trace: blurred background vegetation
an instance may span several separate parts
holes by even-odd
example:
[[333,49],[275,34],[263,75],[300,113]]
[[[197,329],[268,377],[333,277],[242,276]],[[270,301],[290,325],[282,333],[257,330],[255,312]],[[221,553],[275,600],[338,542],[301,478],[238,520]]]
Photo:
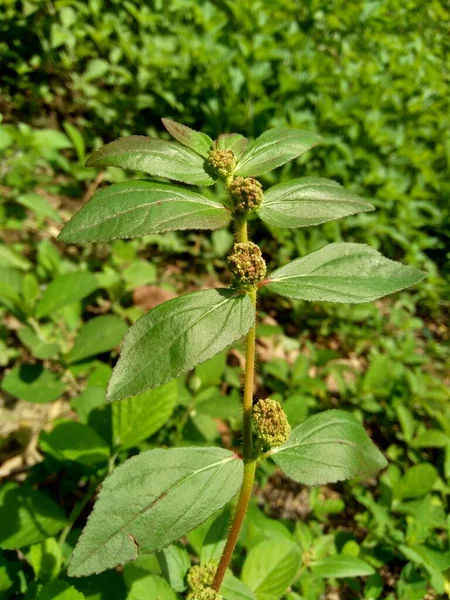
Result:
[[[176,599],[162,577],[161,560],[148,556],[123,570],[75,581],[65,577],[64,566],[84,522],[99,483],[108,471],[132,453],[156,445],[238,443],[241,348],[239,344],[179,380],[176,388],[141,398],[146,407],[147,427],[122,442],[116,437],[114,410],[104,404],[104,390],[126,327],[147,310],[175,294],[229,282],[224,259],[233,241],[230,231],[173,233],[111,243],[69,247],[54,241],[61,226],[100,186],[135,176],[112,167],[100,173],[84,167],[85,157],[95,148],[124,134],[163,135],[159,119],[168,117],[215,136],[236,131],[253,138],[273,126],[297,127],[320,133],[325,143],[262,180],[265,187],[296,176],[311,175],[332,178],[374,203],[378,211],[304,230],[277,230],[255,222],[251,233],[272,268],[336,240],[366,242],[391,258],[426,269],[429,277],[415,288],[371,305],[356,306],[291,302],[260,294],[258,394],[282,400],[293,426],[320,409],[339,407],[356,413],[391,463],[379,481],[358,481],[309,490],[284,479],[271,467],[260,473],[255,499],[235,559],[239,568],[257,545],[258,556],[287,540],[298,546],[303,558],[301,572],[288,573],[281,592],[270,598],[249,577],[246,595],[229,592],[225,600],[260,598],[297,600],[376,599],[416,600],[450,597],[450,566],[448,505],[450,469],[449,335],[450,181],[449,87],[450,11],[443,0],[228,1],[181,0],[3,0],[0,12],[0,230],[0,366],[4,370],[0,408],[0,549],[0,591],[8,598],[78,598],[76,589],[87,598]],[[183,540],[191,558],[199,554],[209,522]]]

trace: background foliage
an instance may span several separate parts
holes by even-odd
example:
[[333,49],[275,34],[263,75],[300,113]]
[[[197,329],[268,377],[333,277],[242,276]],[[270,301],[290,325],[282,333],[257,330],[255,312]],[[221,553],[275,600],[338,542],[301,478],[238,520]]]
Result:
[[[123,134],[161,134],[160,118],[167,116],[215,136],[227,130],[254,137],[270,126],[294,126],[322,134],[324,144],[263,179],[266,186],[300,175],[329,176],[372,202],[378,211],[304,230],[280,230],[259,225],[252,230],[271,269],[333,241],[367,242],[392,258],[423,268],[430,276],[413,291],[360,307],[307,304],[260,295],[258,394],[281,400],[293,426],[320,409],[338,407],[355,413],[391,462],[381,479],[307,489],[280,477],[273,466],[259,475],[258,488],[235,558],[241,582],[228,578],[225,599],[389,598],[403,600],[444,597],[449,593],[448,503],[450,468],[450,410],[448,389],[449,129],[449,13],[444,2],[395,1],[221,2],[167,1],[4,1],[0,17],[1,91],[0,244],[0,361],[3,368],[0,443],[4,483],[0,488],[0,589],[6,598],[153,598],[172,599],[182,592],[189,555],[205,562],[217,556],[228,515],[220,514],[161,555],[145,556],[122,570],[84,579],[69,579],[63,569],[104,474],[139,449],[163,445],[238,443],[241,345],[197,368],[189,377],[111,407],[104,402],[104,391],[127,325],[161,300],[200,287],[227,283],[224,259],[233,239],[228,232],[151,235],[141,240],[67,247],[54,241],[62,224],[102,182],[119,182],[127,175],[114,168],[99,173],[82,165],[92,149]],[[273,556],[286,558],[272,575]]]

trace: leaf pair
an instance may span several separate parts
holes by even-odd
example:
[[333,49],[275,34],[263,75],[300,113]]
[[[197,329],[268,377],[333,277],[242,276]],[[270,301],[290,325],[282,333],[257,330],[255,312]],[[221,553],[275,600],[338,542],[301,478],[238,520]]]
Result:
[[[242,484],[243,474],[243,461],[235,454],[225,449],[190,447],[191,448],[153,449],[132,458],[119,467],[106,479],[94,509],[76,547],[69,569],[70,576],[81,576],[97,573],[136,558],[141,553],[150,553],[163,549],[201,523],[232,499]],[[280,468],[293,479],[309,485],[317,485],[368,475],[386,466],[386,460],[370,440],[359,422],[353,415],[336,409],[313,416],[293,430],[291,437],[284,445],[272,451],[272,456]]]

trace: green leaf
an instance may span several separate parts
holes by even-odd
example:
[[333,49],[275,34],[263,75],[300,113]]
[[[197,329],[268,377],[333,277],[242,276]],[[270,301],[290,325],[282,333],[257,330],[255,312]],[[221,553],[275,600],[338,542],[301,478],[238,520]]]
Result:
[[312,562],[310,567],[314,575],[323,578],[340,578],[351,577],[368,576],[374,574],[375,570],[371,565],[359,558],[346,555],[332,555],[321,560]]
[[94,275],[88,271],[80,271],[58,276],[49,284],[36,308],[36,315],[38,319],[51,314],[64,307],[75,303],[88,296],[97,289],[97,283]]
[[83,163],[85,160],[85,145],[83,137],[77,128],[72,125],[69,121],[65,121],[63,124],[64,129],[70,140],[77,154],[80,163]]
[[64,460],[78,462],[87,466],[99,463],[106,463],[110,454],[108,445],[103,438],[98,435],[95,431],[85,424],[70,420],[62,420],[56,422],[51,432],[42,431],[40,435],[40,445],[44,452],[60,460]]
[[60,571],[62,563],[62,553],[60,545],[55,538],[51,537],[37,544],[32,545],[25,555],[28,562],[32,567],[38,580],[45,582],[56,578]]
[[113,166],[147,173],[154,176],[162,177],[195,185],[211,185],[216,181],[205,169],[205,160],[196,153],[178,143],[141,136],[130,136],[121,138],[104,146],[92,154],[87,161],[86,166],[91,167],[98,167]]
[[229,509],[225,509],[213,522],[207,532],[202,546],[200,559],[202,564],[205,564],[214,561],[218,563],[222,554],[226,541],[230,526],[230,522],[231,514]]
[[84,600],[85,596],[74,587],[62,580],[54,580],[46,585],[41,591],[38,597],[38,600]]
[[220,592],[225,600],[256,600],[256,596],[249,587],[236,577],[229,571],[227,571],[224,578],[221,588]]
[[299,156],[321,141],[321,137],[313,133],[296,129],[277,128],[266,131],[251,144],[238,162],[236,169],[235,174],[239,176],[259,176],[272,170]]
[[276,540],[264,541],[255,546],[249,553],[244,563],[242,571],[242,580],[255,594],[258,600],[279,600],[294,580],[301,561],[300,553],[297,546],[293,542],[278,539]]
[[45,369],[40,365],[22,365],[14,367],[4,378],[2,384],[2,389],[17,398],[31,402],[40,403],[52,402],[60,397],[65,390],[65,383],[61,381],[57,374],[51,371]]
[[345,217],[356,213],[376,210],[373,206],[361,198],[347,190],[336,182],[328,179],[308,177],[270,187],[264,194],[264,198],[259,211],[260,218],[270,225],[284,228],[306,227]]
[[228,149],[232,150],[236,158],[239,159],[242,155],[247,147],[248,139],[240,134],[234,133],[227,134],[220,134],[215,143],[217,149],[221,150]]
[[204,521],[228,502],[236,493],[241,485],[243,474],[243,462],[234,454],[224,448],[188,448],[156,449],[147,451],[130,459],[116,469],[105,481],[93,511],[75,549],[69,568],[69,576],[83,576],[93,573],[97,573],[134,559],[141,553],[146,554],[161,550]]
[[352,414],[339,410],[328,410],[309,418],[293,430],[289,439],[280,447],[272,450],[272,456],[277,465],[290,477],[295,480],[307,485],[317,485],[346,480],[355,477],[365,477],[387,466],[387,461],[367,435],[362,425]]
[[226,289],[212,289],[192,293],[170,300],[158,306],[139,319],[129,330],[123,342],[120,358],[113,372],[108,388],[107,399],[111,401],[128,397],[158,386],[192,369],[198,364],[207,360],[247,333],[254,321],[254,310],[249,297]]
[[209,152],[213,146],[213,142],[209,136],[204,133],[196,131],[182,124],[176,122],[169,119],[163,118],[162,122],[167,131],[179,142],[192,150],[204,158],[207,158]]
[[35,544],[61,531],[66,523],[64,511],[45,494],[28,486],[19,486],[14,483],[9,483],[0,487],[0,547],[4,549],[16,549]]
[[17,202],[23,206],[33,211],[38,217],[47,218],[58,223],[62,220],[57,210],[44,198],[34,193],[22,194],[17,198]]
[[85,323],[80,331],[73,347],[68,354],[67,359],[70,363],[78,362],[84,359],[101,353],[110,351],[120,344],[127,330],[127,325],[122,319],[114,315],[103,315],[92,319]]
[[33,356],[38,359],[45,360],[54,356],[59,350],[59,346],[56,344],[47,342],[39,337],[35,331],[29,327],[22,327],[16,332],[20,340],[25,346],[29,348]]
[[97,193],[65,226],[57,238],[66,242],[104,241],[120,238],[130,238],[173,230],[194,229],[215,229],[226,226],[230,220],[230,211],[220,203],[178,186],[163,183],[135,180],[111,185]]
[[173,544],[157,553],[158,562],[162,572],[166,580],[172,589],[178,592],[182,592],[186,589],[185,578],[187,572],[191,565],[189,556],[186,549],[181,546]]
[[427,274],[411,266],[406,266],[383,257],[379,252],[367,245],[352,243],[333,243],[294,261],[277,270],[268,277],[267,287],[272,291],[286,297],[311,301],[321,301],[359,303],[371,301],[411,286],[422,280]]
[[432,488],[437,479],[438,475],[437,471],[434,466],[429,463],[420,463],[408,469],[395,487],[394,491],[396,496],[402,499],[418,498],[427,494]]
[[151,574],[145,574],[144,576],[134,581],[133,582],[127,595],[125,600],[178,600],[179,597],[166,581],[162,577]]
[[146,391],[136,396],[122,400],[113,404],[112,411],[113,443],[122,450],[135,446],[152,435],[162,427],[171,415],[178,397],[178,383],[174,380],[153,390]]

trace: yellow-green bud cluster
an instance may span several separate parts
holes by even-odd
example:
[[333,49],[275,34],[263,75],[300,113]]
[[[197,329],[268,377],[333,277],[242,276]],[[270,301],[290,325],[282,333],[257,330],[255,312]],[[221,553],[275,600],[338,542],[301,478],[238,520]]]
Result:
[[234,244],[232,253],[227,258],[228,265],[233,276],[233,286],[239,289],[244,288],[253,287],[263,280],[266,274],[266,264],[263,258],[260,250],[258,246],[251,242],[244,242]]
[[[196,600],[199,598],[203,600],[203,596],[199,596],[205,589],[209,590],[213,582],[217,567],[217,566],[214,562],[210,562],[203,565],[196,565],[190,568],[186,577],[186,581],[189,591],[187,596],[187,600]],[[214,596],[210,596],[213,600],[217,597]],[[208,600],[209,596],[205,596],[205,600]]]
[[233,197],[236,212],[249,212],[259,207],[263,199],[263,194],[262,185],[260,182],[253,178],[236,177],[230,184],[230,192]]
[[282,445],[289,437],[291,430],[288,420],[279,402],[269,399],[259,400],[253,407],[253,420],[257,434],[263,445],[270,448]]
[[192,600],[223,600],[223,596],[211,588],[205,588],[192,597]]
[[232,150],[228,149],[215,149],[210,151],[207,161],[208,166],[216,173],[223,178],[227,178],[233,175],[236,165],[236,159],[234,154]]

